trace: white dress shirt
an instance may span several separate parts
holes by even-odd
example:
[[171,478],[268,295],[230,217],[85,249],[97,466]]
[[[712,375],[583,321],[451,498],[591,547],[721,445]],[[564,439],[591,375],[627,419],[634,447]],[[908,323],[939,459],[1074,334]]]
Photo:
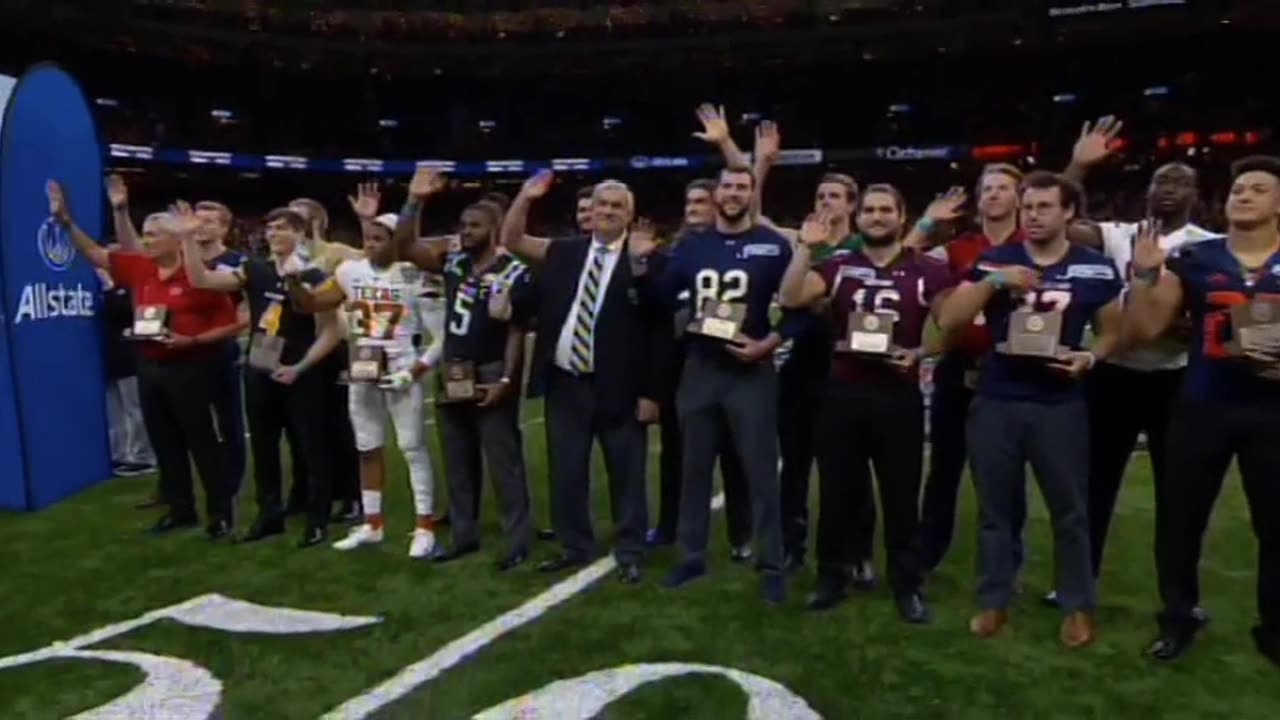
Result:
[[[567,315],[560,331],[554,355],[554,362],[557,367],[572,372],[573,368],[571,351],[580,303],[588,271],[594,261],[596,253],[603,251],[603,265],[593,313],[594,321],[598,321],[600,313],[612,275],[619,259],[625,237],[606,245],[593,235],[585,260],[581,269],[576,291]],[[589,351],[593,369],[595,365],[594,346],[595,335],[593,321],[592,334],[592,346]]]

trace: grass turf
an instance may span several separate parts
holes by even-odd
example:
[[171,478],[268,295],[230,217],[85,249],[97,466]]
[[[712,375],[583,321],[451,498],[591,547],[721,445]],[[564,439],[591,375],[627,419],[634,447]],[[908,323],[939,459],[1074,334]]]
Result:
[[[802,610],[803,597],[814,583],[811,569],[793,580],[785,608],[768,608],[758,599],[754,573],[728,562],[722,517],[716,516],[712,575],[678,591],[665,591],[656,582],[676,557],[670,548],[652,554],[642,586],[625,587],[608,578],[380,711],[385,718],[464,718],[554,681],[629,663],[678,661],[717,664],[758,674],[786,685],[826,718],[1147,718],[1273,718],[1280,704],[1276,670],[1254,652],[1246,631],[1254,621],[1255,544],[1238,482],[1229,483],[1216,511],[1203,566],[1204,601],[1216,619],[1191,654],[1171,666],[1155,666],[1140,655],[1153,632],[1152,507],[1148,462],[1136,455],[1120,500],[1101,587],[1100,642],[1084,651],[1066,652],[1056,642],[1058,615],[1036,601],[1051,580],[1051,546],[1046,513],[1033,490],[1026,592],[1004,637],[977,641],[965,629],[972,610],[973,498],[966,483],[955,547],[929,588],[936,621],[923,629],[900,623],[883,588],[821,615]],[[0,656],[26,651],[210,591],[268,605],[385,617],[381,625],[339,633],[277,637],[234,635],[168,623],[153,624],[105,642],[94,649],[131,649],[184,658],[206,667],[223,682],[223,711],[226,718],[316,718],[563,578],[533,573],[531,564],[505,575],[494,574],[489,561],[500,549],[491,496],[485,498],[485,552],[445,567],[412,562],[405,556],[412,514],[403,467],[396,459],[387,503],[388,539],[382,546],[344,554],[325,548],[294,550],[295,521],[288,536],[249,546],[209,543],[198,531],[157,539],[140,534],[154,516],[130,507],[151,488],[151,478],[111,480],[39,514],[0,514],[5,583],[0,598]],[[55,661],[0,672],[0,718],[57,718],[95,707],[130,689],[142,677],[133,667],[97,662]],[[726,679],[699,674],[642,687],[607,708],[605,718],[744,718],[746,697]],[[537,407],[527,409],[526,445],[537,520],[546,521],[545,441]],[[607,493],[597,458],[594,505],[601,537],[608,533]],[[251,517],[251,482],[243,494],[242,517]],[[556,548],[541,542],[534,559]],[[657,512],[654,480],[650,508]]]

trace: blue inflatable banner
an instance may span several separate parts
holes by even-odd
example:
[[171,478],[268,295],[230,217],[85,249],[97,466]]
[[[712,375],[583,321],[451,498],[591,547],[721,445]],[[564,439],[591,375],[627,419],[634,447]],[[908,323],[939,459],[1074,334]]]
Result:
[[4,337],[0,346],[0,506],[15,509],[39,509],[111,476],[100,331],[96,316],[101,286],[91,266],[75,250],[66,231],[50,219],[44,185],[49,177],[61,181],[79,224],[93,234],[103,227],[102,149],[88,103],[75,80],[55,65],[35,66],[8,88],[0,130],[0,308],[3,312]]

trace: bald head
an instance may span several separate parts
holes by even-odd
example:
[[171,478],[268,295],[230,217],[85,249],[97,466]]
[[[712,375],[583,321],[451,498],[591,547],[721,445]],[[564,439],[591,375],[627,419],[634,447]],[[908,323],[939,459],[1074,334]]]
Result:
[[1148,202],[1150,211],[1157,216],[1168,219],[1181,218],[1183,223],[1198,200],[1198,175],[1196,170],[1185,163],[1174,162],[1162,165],[1154,171],[1148,190]]

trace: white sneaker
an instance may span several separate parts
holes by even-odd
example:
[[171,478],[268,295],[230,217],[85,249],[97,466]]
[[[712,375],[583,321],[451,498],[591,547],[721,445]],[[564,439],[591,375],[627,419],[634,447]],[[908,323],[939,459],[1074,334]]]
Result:
[[346,537],[334,543],[332,548],[342,551],[349,551],[361,545],[380,543],[383,539],[383,532],[382,528],[376,529],[366,523],[352,528]]
[[417,559],[426,557],[431,553],[435,546],[435,538],[434,534],[430,529],[418,528],[413,531],[408,553],[409,557]]

